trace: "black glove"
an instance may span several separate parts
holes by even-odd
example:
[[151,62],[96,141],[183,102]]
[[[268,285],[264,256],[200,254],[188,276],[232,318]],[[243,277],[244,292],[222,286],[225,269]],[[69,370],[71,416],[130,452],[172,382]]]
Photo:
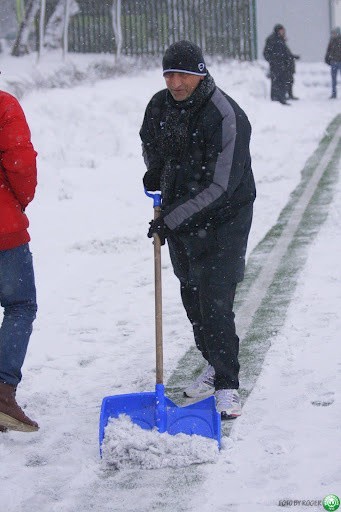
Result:
[[161,216],[149,222],[150,226],[147,236],[149,237],[147,238],[152,238],[153,234],[157,234],[160,240],[161,245],[164,245],[165,243],[166,238],[168,234],[169,228],[165,225],[164,220],[162,216]]
[[143,178],[143,180],[144,188],[148,191],[153,191],[160,190],[160,172],[157,170],[152,169],[146,172]]
[[294,59],[299,60],[300,58],[300,56],[298,55],[294,55]]

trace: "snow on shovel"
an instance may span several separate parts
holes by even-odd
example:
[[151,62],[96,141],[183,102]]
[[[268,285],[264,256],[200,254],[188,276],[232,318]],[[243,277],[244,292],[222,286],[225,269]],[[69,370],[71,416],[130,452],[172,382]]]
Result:
[[[162,297],[161,274],[161,246],[159,237],[155,233],[154,238],[155,309],[156,361],[156,381],[155,392],[145,392],[108,396],[103,399],[100,416],[99,435],[100,453],[105,435],[106,427],[111,420],[123,415],[128,416],[133,423],[146,430],[155,430],[159,433],[197,435],[216,440],[220,449],[221,433],[221,419],[216,410],[214,396],[210,397],[190,405],[183,407],[178,406],[164,394],[163,375],[163,351],[162,328]],[[153,198],[154,218],[160,216],[161,206],[161,195],[157,193],[150,193],[146,191],[146,195]]]

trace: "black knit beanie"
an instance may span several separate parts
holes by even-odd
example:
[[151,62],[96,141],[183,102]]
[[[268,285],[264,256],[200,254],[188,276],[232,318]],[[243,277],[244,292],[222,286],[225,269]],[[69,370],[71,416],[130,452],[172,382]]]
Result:
[[182,40],[171,45],[165,52],[162,63],[163,67],[163,74],[171,72],[179,72],[202,76],[207,76],[207,71],[201,48],[190,41]]
[[276,24],[274,27],[274,31],[277,35],[279,31],[280,30],[284,29],[284,26],[281,24]]

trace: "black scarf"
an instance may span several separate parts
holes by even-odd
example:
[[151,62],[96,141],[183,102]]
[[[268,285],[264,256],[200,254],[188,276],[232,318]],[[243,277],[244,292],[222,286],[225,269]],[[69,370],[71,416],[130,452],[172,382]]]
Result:
[[175,177],[176,164],[181,162],[187,150],[191,134],[191,126],[197,114],[203,105],[211,96],[215,88],[215,83],[213,78],[208,73],[204,80],[202,80],[191,96],[186,100],[179,102],[175,101],[168,90],[167,93],[166,115],[164,124],[162,125],[158,143],[165,161],[165,166],[161,178],[161,187],[164,200],[170,199]]
[[167,96],[166,119],[161,131],[159,142],[165,159],[171,159],[180,160],[187,147],[190,135],[189,130],[190,123],[214,90],[215,86],[213,78],[209,74],[200,83],[191,96],[186,100],[178,102],[174,99],[169,91],[167,91]]

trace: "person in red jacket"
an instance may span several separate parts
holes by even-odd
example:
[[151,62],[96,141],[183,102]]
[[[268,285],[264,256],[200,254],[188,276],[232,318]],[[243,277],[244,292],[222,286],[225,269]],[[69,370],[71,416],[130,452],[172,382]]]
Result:
[[37,309],[35,283],[32,256],[29,247],[30,236],[27,230],[29,223],[25,210],[29,203],[33,200],[37,183],[36,153],[31,142],[31,134],[23,111],[19,103],[12,95],[0,90],[0,303],[4,310],[3,320],[0,329],[0,431],[6,431],[6,429],[30,432],[38,430],[38,424],[27,417],[16,401],[16,389],[22,378],[21,370],[23,365]]

